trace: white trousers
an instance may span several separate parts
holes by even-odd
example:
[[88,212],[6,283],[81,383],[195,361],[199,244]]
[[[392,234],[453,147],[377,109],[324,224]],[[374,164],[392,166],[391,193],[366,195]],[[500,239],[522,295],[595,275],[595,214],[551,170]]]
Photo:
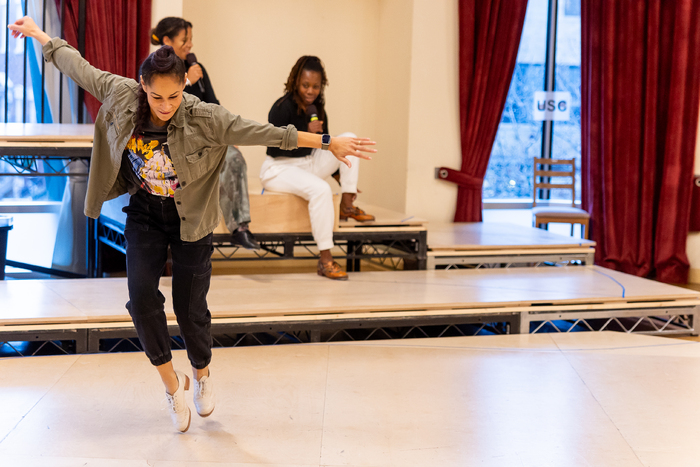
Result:
[[[340,169],[340,176],[341,192],[346,193],[356,193],[359,173],[359,158],[352,156],[347,157],[353,167],[349,168],[341,162],[328,150],[314,149],[309,156],[297,158],[281,157],[274,158],[267,156],[261,168],[260,176],[263,188],[270,191],[289,193],[296,195],[308,201],[308,207],[312,230],[312,234],[319,250],[327,250],[333,247],[334,208],[331,186],[324,180]],[[337,136],[348,137],[357,137],[351,133],[344,133]]]

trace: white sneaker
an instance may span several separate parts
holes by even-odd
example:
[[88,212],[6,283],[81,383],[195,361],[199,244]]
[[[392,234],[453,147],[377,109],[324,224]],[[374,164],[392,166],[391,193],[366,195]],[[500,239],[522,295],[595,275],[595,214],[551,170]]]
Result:
[[202,417],[208,417],[213,411],[215,407],[213,388],[213,384],[210,378],[210,374],[202,377],[199,381],[194,380],[194,403],[198,414]]
[[179,371],[175,371],[179,385],[175,393],[171,395],[166,392],[166,399],[168,403],[171,417],[173,424],[178,431],[185,432],[190,428],[191,412],[187,404],[185,397],[185,391],[189,389],[190,380],[188,376]]

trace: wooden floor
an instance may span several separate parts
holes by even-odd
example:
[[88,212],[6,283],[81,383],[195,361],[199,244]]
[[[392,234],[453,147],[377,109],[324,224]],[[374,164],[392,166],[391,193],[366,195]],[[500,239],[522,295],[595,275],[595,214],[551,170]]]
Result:
[[[176,434],[162,405],[164,393],[156,373],[141,353],[14,358],[0,359],[0,465],[32,467],[131,466],[346,466],[623,467],[697,467],[697,441],[700,437],[700,406],[697,395],[700,378],[700,343],[618,333],[559,334],[429,339],[215,349],[211,368],[217,395],[216,411],[206,420],[194,415],[189,433]],[[184,352],[176,351],[174,361],[177,368],[188,369]]]
[[425,228],[429,223],[426,219],[420,218],[415,216],[359,201],[354,204],[375,217],[375,221],[358,222],[351,218],[339,222],[339,229],[346,229],[360,227],[380,227],[384,226],[401,227],[421,227]]
[[[352,313],[395,313],[415,311],[423,312],[490,308],[494,310],[543,305],[556,306],[607,304],[618,308],[645,302],[663,303],[677,300],[700,306],[700,293],[594,266],[463,270],[393,271],[351,273],[348,282],[331,281],[313,274],[212,276],[208,302],[213,318],[248,317],[276,317],[294,315],[309,316]],[[131,321],[124,306],[127,300],[126,277],[105,279],[0,281],[0,327],[22,324]],[[166,311],[172,320],[171,279],[167,277],[161,279],[161,290],[166,298]]]
[[428,239],[427,268],[432,269],[440,265],[448,268],[460,265],[480,266],[494,264],[502,264],[530,266],[541,263],[581,262],[588,265],[594,264],[595,242],[552,233],[542,229],[506,223],[493,223],[473,222],[471,223],[431,223],[428,227]]
[[430,223],[428,227],[428,242],[430,250],[456,250],[460,251],[483,250],[525,249],[578,248],[582,247],[591,248],[595,246],[594,241],[555,234],[546,230],[505,223],[494,223],[473,222],[469,223]]

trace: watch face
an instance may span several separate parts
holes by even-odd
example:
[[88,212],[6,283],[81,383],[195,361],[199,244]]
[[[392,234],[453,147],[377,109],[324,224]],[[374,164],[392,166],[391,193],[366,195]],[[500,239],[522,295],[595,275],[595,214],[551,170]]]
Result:
[[330,135],[326,134],[325,133],[322,137],[322,143],[325,144],[329,144],[331,139]]

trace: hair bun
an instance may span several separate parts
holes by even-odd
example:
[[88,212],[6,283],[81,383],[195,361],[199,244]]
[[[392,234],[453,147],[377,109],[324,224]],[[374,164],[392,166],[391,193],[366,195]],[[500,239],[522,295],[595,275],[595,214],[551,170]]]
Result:
[[174,60],[179,60],[179,57],[177,57],[172,47],[166,45],[156,50],[153,54],[153,61],[154,67],[157,72],[163,72],[168,70],[172,68]]

